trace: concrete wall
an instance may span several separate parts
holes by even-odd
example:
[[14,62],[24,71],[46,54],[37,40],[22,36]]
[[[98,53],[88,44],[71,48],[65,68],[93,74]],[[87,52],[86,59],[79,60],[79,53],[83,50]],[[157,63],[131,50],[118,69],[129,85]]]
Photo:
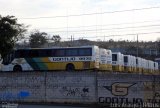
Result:
[[31,72],[15,73],[11,73],[7,72],[9,73],[1,73],[0,76],[0,100],[3,101],[10,101],[31,102],[60,102],[65,103],[63,102],[72,103],[90,103],[95,102],[95,83],[96,81],[93,73],[77,72],[72,73],[64,72]]
[[45,88],[44,83],[44,78],[45,80],[44,73],[12,73],[7,72],[9,73],[1,73],[0,76],[0,100],[3,101],[19,101],[30,102],[35,101],[37,102],[44,101],[44,97],[45,93],[44,88]]
[[46,91],[46,96],[47,102],[59,102],[80,103],[88,103],[95,102],[95,79],[94,74],[87,73],[81,72],[83,73],[79,72],[77,73],[78,72],[70,73],[63,72],[61,73],[47,73]]
[[160,81],[160,77],[158,76],[152,76],[131,74],[99,74],[98,79],[98,91],[99,103],[103,104],[122,103],[140,104],[147,103],[160,103]]
[[14,73],[6,72],[0,74],[0,101],[7,101],[30,102],[49,102],[66,103],[64,102],[70,103],[74,103],[93,104],[91,103],[107,104],[119,102],[123,102],[124,103],[128,102],[132,103],[147,102],[155,101],[160,103],[160,76],[153,76],[130,74],[124,74],[116,73],[112,74],[108,73],[82,72],[32,72]]

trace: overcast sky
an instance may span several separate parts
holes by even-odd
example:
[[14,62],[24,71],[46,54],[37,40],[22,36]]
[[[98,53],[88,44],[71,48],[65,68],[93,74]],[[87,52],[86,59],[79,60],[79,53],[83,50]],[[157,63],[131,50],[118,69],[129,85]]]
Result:
[[0,0],[0,14],[3,16],[9,15],[13,15],[17,18],[19,23],[23,23],[26,25],[30,25],[29,32],[36,29],[42,32],[45,32],[52,36],[53,35],[60,35],[64,40],[68,40],[71,36],[74,36],[74,39],[80,39],[80,38],[92,40],[107,40],[111,39],[116,40],[129,40],[136,41],[137,35],[138,35],[139,40],[150,41],[155,41],[160,35],[160,0]]

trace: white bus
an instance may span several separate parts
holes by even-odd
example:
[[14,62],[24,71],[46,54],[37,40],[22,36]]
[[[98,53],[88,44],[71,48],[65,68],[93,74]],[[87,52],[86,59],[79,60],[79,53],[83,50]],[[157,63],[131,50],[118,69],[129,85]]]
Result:
[[134,56],[132,56],[132,72],[136,72],[137,68],[136,70],[136,57]]
[[142,58],[138,57],[136,57],[136,70],[138,73],[142,73],[143,66],[142,62],[143,64],[143,62]]
[[104,70],[108,71],[112,71],[112,54],[111,50],[107,50],[107,49],[100,48],[100,65],[99,70],[101,70],[106,71]]
[[97,46],[81,46],[79,47],[63,47],[53,48],[49,48],[23,49],[19,49],[15,50],[9,54],[3,59],[2,66],[2,71],[34,71],[55,70],[65,70],[70,71],[75,70],[94,69],[98,69],[99,67],[99,47]]
[[154,70],[156,75],[159,75],[160,73],[159,74],[158,63],[156,62],[154,62]]
[[112,67],[113,71],[117,71],[122,72],[124,71],[124,59],[123,54],[122,54],[119,52],[113,52],[112,55]]
[[132,72],[131,67],[132,67],[131,56],[132,55],[124,55],[124,71],[128,72]]

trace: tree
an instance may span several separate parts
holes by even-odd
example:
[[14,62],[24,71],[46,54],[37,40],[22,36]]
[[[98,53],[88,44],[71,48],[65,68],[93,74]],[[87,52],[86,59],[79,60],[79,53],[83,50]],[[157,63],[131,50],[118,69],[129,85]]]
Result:
[[55,43],[59,43],[61,39],[62,38],[58,35],[54,35],[53,34],[52,39]]
[[47,33],[43,32],[36,31],[30,35],[29,41],[31,48],[36,48],[40,47],[46,43],[47,43]]
[[26,32],[26,26],[25,26],[22,24],[17,23],[17,19],[13,16],[8,16],[2,17],[0,14],[0,53],[2,56],[3,57],[10,52],[11,52],[11,51],[14,47],[15,43],[19,40],[24,37],[24,33]]
[[[144,52],[142,48],[138,48],[138,50],[136,46],[129,45],[131,46],[127,46],[125,50],[125,54],[130,55],[138,56],[136,55],[138,54],[139,57],[140,56],[144,55]],[[137,52],[137,51],[138,51],[139,52]]]

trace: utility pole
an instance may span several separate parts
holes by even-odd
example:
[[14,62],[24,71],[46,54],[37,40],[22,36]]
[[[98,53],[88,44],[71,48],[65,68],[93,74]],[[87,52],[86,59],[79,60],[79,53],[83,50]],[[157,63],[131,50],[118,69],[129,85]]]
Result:
[[73,36],[73,42],[74,40],[74,34]]
[[71,36],[71,43],[72,41],[72,34]]

